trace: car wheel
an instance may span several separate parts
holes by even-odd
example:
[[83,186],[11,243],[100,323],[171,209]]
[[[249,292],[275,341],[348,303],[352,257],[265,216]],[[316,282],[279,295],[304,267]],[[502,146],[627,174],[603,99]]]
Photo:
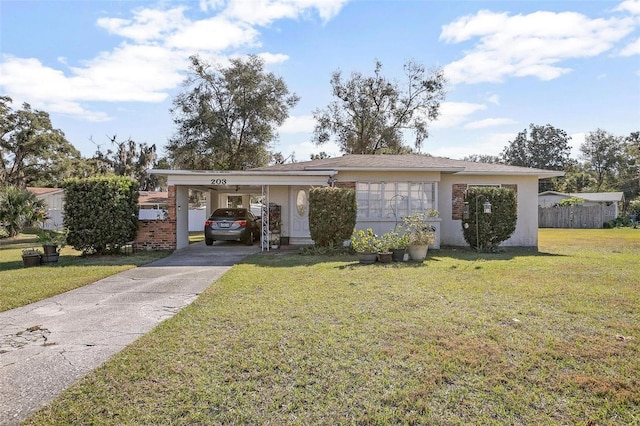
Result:
[[207,238],[205,239],[205,243],[207,246],[211,246],[213,244],[214,240],[209,238]]
[[245,244],[249,246],[253,245],[254,241],[254,233],[251,231],[249,231],[249,232],[245,234]]

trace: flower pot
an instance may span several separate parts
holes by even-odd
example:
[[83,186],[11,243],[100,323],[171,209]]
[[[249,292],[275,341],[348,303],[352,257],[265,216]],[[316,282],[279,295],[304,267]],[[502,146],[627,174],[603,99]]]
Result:
[[38,255],[22,255],[23,264],[26,268],[27,267],[39,266],[41,262],[41,257],[38,253]]
[[384,263],[390,263],[392,260],[392,253],[390,252],[380,252],[382,253],[378,253],[378,257],[377,258],[379,262]]
[[58,262],[59,258],[59,253],[55,252],[57,253],[51,254],[43,254],[41,260],[41,264],[45,265],[50,264],[54,264]]
[[51,255],[58,254],[58,245],[54,244],[43,244],[42,246],[44,254],[47,255]]
[[395,262],[400,262],[404,260],[405,250],[404,248],[399,248],[395,249],[392,249],[392,260]]
[[426,257],[428,249],[428,245],[411,245],[407,247],[407,249],[408,253],[411,259],[411,260],[418,261],[423,261]]
[[377,253],[358,253],[358,259],[361,265],[362,264],[372,264],[376,262],[377,258]]

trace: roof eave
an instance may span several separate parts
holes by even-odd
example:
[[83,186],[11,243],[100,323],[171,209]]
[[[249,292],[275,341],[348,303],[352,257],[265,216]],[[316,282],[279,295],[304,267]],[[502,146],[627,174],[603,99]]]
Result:
[[305,170],[269,171],[260,170],[244,171],[223,171],[201,170],[182,170],[160,169],[152,169],[147,172],[156,175],[174,175],[178,176],[199,175],[226,175],[249,176],[293,176],[298,175],[325,176],[328,174],[333,175],[337,172],[334,170],[315,170],[309,171]]
[[328,171],[331,170],[339,172],[342,171],[364,171],[387,172],[445,172],[456,173],[464,170],[464,167],[429,167],[431,168],[423,167],[396,167],[390,168],[368,167],[340,167],[324,168],[317,166],[319,167],[308,167],[304,169],[307,171],[317,171],[324,170]]

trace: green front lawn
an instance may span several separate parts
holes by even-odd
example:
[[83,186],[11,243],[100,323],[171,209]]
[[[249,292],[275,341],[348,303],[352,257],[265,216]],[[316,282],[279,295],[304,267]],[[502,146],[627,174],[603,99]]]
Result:
[[540,253],[512,250],[497,254],[476,254],[468,250],[431,251],[425,263],[358,265],[354,258],[288,255],[258,255],[233,268],[190,305],[65,392],[59,399],[30,419],[27,424],[412,424],[639,424],[640,411],[640,230],[617,229],[609,230],[540,230]]
[[49,266],[41,266],[25,268],[21,259],[22,249],[31,248],[42,250],[41,246],[37,243],[35,235],[22,234],[15,238],[0,239],[0,312],[44,299],[94,282],[103,278],[125,270],[133,268],[165,256],[170,252],[138,252],[132,255],[124,256],[81,257],[79,252],[69,247],[65,247],[60,254],[59,263]]

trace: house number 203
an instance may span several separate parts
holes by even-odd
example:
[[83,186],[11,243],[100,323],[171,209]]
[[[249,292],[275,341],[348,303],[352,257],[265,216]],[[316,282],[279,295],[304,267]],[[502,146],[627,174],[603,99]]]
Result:
[[227,179],[211,179],[211,184],[218,185],[226,185],[227,183]]

